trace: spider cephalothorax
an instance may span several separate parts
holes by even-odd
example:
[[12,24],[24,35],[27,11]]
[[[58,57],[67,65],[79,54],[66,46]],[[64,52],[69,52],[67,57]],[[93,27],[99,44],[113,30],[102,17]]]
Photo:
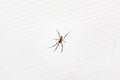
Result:
[[[59,39],[54,39],[57,40],[57,43],[52,46],[53,47],[57,46],[56,47],[54,51],[58,48],[59,44],[61,44],[61,52],[63,52],[63,43],[61,42],[66,42],[64,40],[66,36],[71,32],[69,31],[65,36],[61,36],[58,30],[57,29],[58,36],[59,34]],[[50,46],[50,48],[51,48],[51,47]]]

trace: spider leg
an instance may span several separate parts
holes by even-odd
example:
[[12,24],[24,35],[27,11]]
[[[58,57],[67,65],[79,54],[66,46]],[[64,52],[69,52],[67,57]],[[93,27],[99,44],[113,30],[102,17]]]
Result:
[[54,46],[48,47],[50,48],[54,47],[60,42],[58,42],[53,45]]
[[70,31],[63,37],[65,38],[70,32]]
[[62,48],[61,49],[61,54],[63,51],[63,43],[61,43]]
[[65,42],[67,41],[62,41]]
[[58,39],[53,39],[56,40],[60,40]]
[[60,38],[60,34],[58,30],[56,29],[57,32]]
[[58,49],[59,44],[60,43],[58,43],[54,51],[56,51],[57,47]]

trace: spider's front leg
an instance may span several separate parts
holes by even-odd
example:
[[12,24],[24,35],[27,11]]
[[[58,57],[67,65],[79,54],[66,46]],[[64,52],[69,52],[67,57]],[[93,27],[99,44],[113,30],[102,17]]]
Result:
[[58,41],[60,39],[53,39]]
[[57,32],[60,38],[60,34],[58,30],[56,29]]

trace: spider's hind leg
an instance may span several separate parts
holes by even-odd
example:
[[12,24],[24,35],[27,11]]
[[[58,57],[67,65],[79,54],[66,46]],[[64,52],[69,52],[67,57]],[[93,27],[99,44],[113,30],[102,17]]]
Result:
[[59,44],[60,43],[58,43],[54,51],[56,51],[57,47],[58,49]]
[[50,48],[55,47],[58,43],[58,42],[53,45],[54,46],[48,47]]
[[61,50],[61,54],[63,51],[63,43],[61,43],[61,47],[62,45]]

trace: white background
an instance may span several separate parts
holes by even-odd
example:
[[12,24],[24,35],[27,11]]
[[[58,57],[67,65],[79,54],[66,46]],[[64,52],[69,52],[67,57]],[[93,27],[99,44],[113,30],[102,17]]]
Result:
[[[0,0],[0,80],[120,80],[120,23],[120,0]],[[72,31],[66,38],[67,43],[64,43],[64,49],[63,53],[60,53],[61,46],[53,53],[54,48],[48,49],[48,47],[52,46],[56,41],[52,40],[59,37],[57,33],[56,29],[58,29],[62,35],[65,35],[68,31]]]

